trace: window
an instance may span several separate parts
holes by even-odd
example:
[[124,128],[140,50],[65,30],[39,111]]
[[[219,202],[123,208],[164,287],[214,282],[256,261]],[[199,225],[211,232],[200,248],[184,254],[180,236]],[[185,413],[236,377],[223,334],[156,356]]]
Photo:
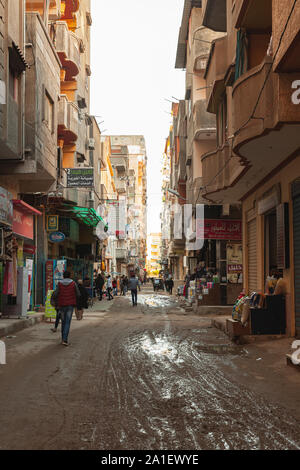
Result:
[[14,71],[10,68],[9,71],[9,92],[12,99],[17,103],[18,103],[19,99],[19,78]]
[[54,133],[54,102],[46,90],[45,95],[45,110],[44,121],[51,132],[52,133]]

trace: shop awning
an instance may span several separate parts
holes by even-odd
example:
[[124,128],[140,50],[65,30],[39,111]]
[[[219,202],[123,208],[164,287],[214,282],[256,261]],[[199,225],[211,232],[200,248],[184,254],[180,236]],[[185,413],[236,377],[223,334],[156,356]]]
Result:
[[13,200],[13,206],[20,210],[21,211],[26,214],[42,216],[42,213],[33,207],[21,200]]
[[72,211],[75,215],[77,219],[85,224],[90,227],[96,227],[101,221],[105,226],[107,225],[101,216],[98,215],[95,210],[91,208],[77,207],[72,207]]

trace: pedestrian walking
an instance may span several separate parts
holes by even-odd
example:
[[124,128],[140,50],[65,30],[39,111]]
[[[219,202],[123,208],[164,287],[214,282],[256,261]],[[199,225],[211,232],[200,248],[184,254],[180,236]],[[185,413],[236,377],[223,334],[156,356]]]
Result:
[[128,284],[128,288],[131,292],[132,298],[132,302],[133,306],[136,306],[137,304],[137,291],[138,287],[140,289],[139,279],[137,278],[136,277],[134,273],[131,273],[131,277],[129,280]]
[[98,295],[99,301],[102,301],[103,293],[103,287],[105,282],[103,276],[99,273],[96,279],[95,284],[96,290]]
[[56,333],[59,325],[59,320],[60,322],[61,318],[60,312],[58,308],[56,308],[56,315],[55,324],[53,328],[51,328],[51,331],[54,333]]
[[61,317],[62,325],[62,343],[65,347],[69,345],[68,341],[68,337],[73,313],[74,309],[77,305],[78,300],[80,299],[80,292],[75,282],[70,277],[70,271],[65,271],[63,275],[64,279],[59,281],[53,296]]
[[168,281],[169,292],[172,296],[172,291],[174,287],[174,282],[172,276]]
[[107,279],[107,293],[108,297],[107,299],[108,301],[113,299],[113,296],[111,295],[112,287],[112,282],[110,274]]
[[83,281],[81,279],[77,281],[77,286],[80,293],[80,297],[77,301],[75,312],[77,320],[82,320],[83,318],[83,311],[84,309],[88,309],[88,293],[86,289],[83,285]]
[[117,296],[117,280],[114,278],[112,282],[113,294],[113,295]]

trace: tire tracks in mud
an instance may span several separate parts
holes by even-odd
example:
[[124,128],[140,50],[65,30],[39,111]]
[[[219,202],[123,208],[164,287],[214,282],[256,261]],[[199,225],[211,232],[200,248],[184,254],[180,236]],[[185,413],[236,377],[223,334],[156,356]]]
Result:
[[[175,331],[167,315],[154,307],[141,306],[142,313],[151,321],[151,325],[133,329],[127,327],[128,338],[124,330],[118,337],[118,342],[113,344],[109,356],[108,367],[102,382],[102,392],[106,389],[106,401],[110,399],[112,406],[111,414],[114,431],[107,440],[108,448],[141,449],[183,449],[187,448],[208,449],[300,449],[299,423],[287,414],[285,410],[268,403],[262,398],[226,377],[222,371],[222,358],[209,353],[200,352],[195,348],[196,340],[189,331],[189,338],[181,339],[179,331]],[[155,351],[154,355],[142,348],[142,344],[147,340],[149,344],[157,345],[160,339],[171,345],[178,353],[173,358]],[[166,321],[162,328],[161,320]]]

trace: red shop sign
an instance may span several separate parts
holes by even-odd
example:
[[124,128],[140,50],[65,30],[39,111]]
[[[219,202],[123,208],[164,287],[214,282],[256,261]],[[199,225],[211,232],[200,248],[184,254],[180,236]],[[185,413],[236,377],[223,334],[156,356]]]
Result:
[[29,214],[26,214],[20,210],[15,207],[14,206],[13,215],[13,224],[12,229],[15,234],[33,240],[34,236],[34,226],[33,215]]
[[[204,239],[227,240],[242,240],[242,220],[231,220],[209,219],[204,219]],[[201,238],[201,228],[203,228],[203,219],[201,220],[197,220],[197,238]]]
[[52,260],[48,260],[46,263],[45,268],[45,273],[46,295],[49,290],[53,290],[53,262]]

